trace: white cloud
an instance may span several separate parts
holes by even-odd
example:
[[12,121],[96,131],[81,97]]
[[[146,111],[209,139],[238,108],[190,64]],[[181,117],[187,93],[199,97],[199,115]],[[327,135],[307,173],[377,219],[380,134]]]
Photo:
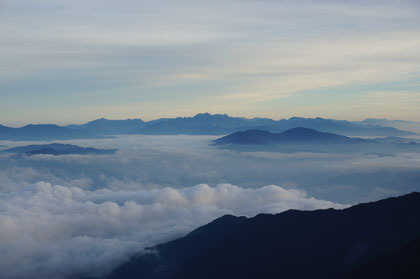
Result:
[[[0,278],[61,278],[71,274],[76,276],[88,270],[99,273],[104,272],[145,247],[178,237],[224,214],[231,214],[252,216],[261,212],[279,212],[290,208],[309,209],[342,206],[336,203],[356,203],[419,190],[419,155],[400,153],[384,157],[366,154],[271,153],[263,152],[238,153],[214,148],[208,143],[216,137],[206,136],[122,136],[108,139],[63,141],[81,146],[92,146],[98,148],[119,148],[118,153],[108,156],[83,156],[79,155],[57,156],[43,155],[14,159],[5,154],[0,156]],[[8,147],[30,144],[30,142],[1,142]]]
[[74,187],[66,187],[40,182],[26,187],[21,191],[0,195],[0,273],[3,278],[63,278],[70,275],[75,276],[90,272],[97,274],[105,272],[146,247],[181,236],[197,227],[225,214],[230,214],[252,216],[258,213],[275,213],[290,209],[343,208],[343,205],[307,197],[305,192],[296,189],[288,190],[278,186],[267,186],[255,189],[246,189],[225,183],[214,187],[203,184],[181,189],[167,188],[155,190],[131,191],[113,191],[105,189],[94,191],[87,191]]
[[[180,188],[205,183],[213,186],[222,183],[229,183],[246,188],[253,188],[271,184],[289,188],[293,185],[297,188],[305,190],[310,196],[342,203],[355,203],[387,197],[388,195],[378,196],[374,191],[375,187],[395,190],[402,194],[419,189],[419,154],[394,153],[390,150],[390,156],[380,157],[370,154],[370,150],[361,150],[359,154],[280,153],[258,152],[245,153],[222,150],[209,146],[209,142],[218,137],[210,136],[123,136],[115,138],[96,140],[61,141],[86,147],[90,146],[98,148],[119,148],[115,155],[104,156],[76,155],[60,156],[42,155],[10,160],[9,155],[0,155],[0,192],[7,193],[14,192],[21,189],[26,185],[44,181],[57,185],[93,190],[105,188],[118,191],[153,189],[167,187]],[[31,144],[33,142],[3,142],[9,147]],[[335,188],[344,183],[346,187]]]

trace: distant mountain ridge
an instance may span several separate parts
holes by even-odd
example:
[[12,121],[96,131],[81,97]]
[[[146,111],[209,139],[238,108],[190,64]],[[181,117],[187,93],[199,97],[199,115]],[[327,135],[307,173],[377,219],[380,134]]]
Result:
[[416,192],[403,196],[354,206],[341,210],[332,209],[309,211],[290,210],[279,214],[262,214],[250,218],[227,215],[195,230],[184,237],[150,248],[149,253],[137,255],[116,269],[106,278],[111,279],[121,279],[142,278],[146,279],[169,278],[173,279],[182,278],[219,278],[223,279],[272,278],[298,279],[303,278],[341,279],[372,278],[395,278],[416,279],[420,278],[420,270],[418,266],[420,255],[417,249],[420,244],[420,194]]
[[[302,127],[314,129],[325,132],[332,132],[352,136],[356,135],[361,136],[404,136],[416,134],[412,132],[399,130],[392,127],[384,127],[379,125],[359,124],[344,120],[338,120],[318,118],[306,118],[294,117],[277,121],[269,118],[254,118],[232,117],[225,114],[217,114],[201,113],[191,117],[163,118],[145,122],[139,119],[115,120],[100,119],[81,125],[70,125],[66,127],[88,130],[91,131],[95,130],[100,134],[138,134],[161,135],[191,134],[192,135],[221,135],[247,129],[256,129],[265,130],[273,132],[281,132],[291,128]],[[112,128],[117,124],[121,125],[116,129]]]
[[234,144],[251,144],[249,145],[260,144],[264,145],[267,144],[318,144],[351,143],[365,141],[359,138],[352,138],[332,133],[322,132],[312,129],[301,127],[293,128],[280,133],[272,133],[268,131],[258,130],[248,130],[234,133],[218,139],[214,140],[215,145]]
[[76,145],[68,144],[52,143],[52,144],[20,146],[0,151],[2,153],[11,153],[30,156],[39,154],[54,155],[68,155],[72,154],[83,155],[91,155],[96,154],[94,155],[112,154],[116,152],[116,149],[100,149],[89,147],[81,147]]
[[239,117],[231,117],[225,114],[217,114],[213,115],[206,113],[198,114],[193,117],[181,117],[175,118],[159,119],[147,122],[143,126],[138,128],[134,133],[156,135],[179,134],[202,135],[200,134],[217,135],[227,134],[241,130],[252,129],[266,130],[272,132],[282,132],[289,129],[299,127],[309,128],[325,132],[330,132],[353,136],[403,136],[414,135],[415,133],[401,130],[391,127],[384,127],[377,125],[356,124],[349,121],[318,118],[304,118],[294,117],[277,121],[267,118],[253,118],[251,119]]
[[415,132],[400,130],[393,127],[387,127],[365,123],[349,122],[351,121],[317,118],[306,118],[294,117],[277,121],[269,118],[254,118],[232,117],[225,114],[217,114],[201,113],[191,117],[163,118],[146,122],[140,119],[112,120],[102,118],[83,124],[72,124],[64,127],[55,125],[29,125],[19,128],[12,128],[0,125],[0,140],[49,140],[72,139],[99,138],[106,136],[121,135],[224,135],[243,130],[248,130],[253,129],[269,131],[275,133],[286,131],[292,128],[301,127],[313,129],[324,132],[336,133],[348,136],[406,136],[415,135]]
[[132,134],[136,132],[140,128],[146,126],[145,122],[140,119],[113,120],[110,120],[103,118],[94,120],[87,123],[78,125],[76,124],[67,125],[66,127],[68,128],[86,131],[100,135],[107,135],[128,134]]
[[353,123],[364,125],[373,125],[386,126],[393,127],[398,129],[412,131],[418,133],[420,133],[420,122],[401,120],[391,120],[384,118],[379,118],[381,119],[375,118],[369,118],[362,121],[356,121]]
[[396,137],[376,138],[364,139],[357,137],[349,137],[333,133],[319,131],[312,129],[301,127],[296,127],[280,133],[274,133],[263,130],[249,130],[237,132],[222,137],[212,141],[212,144],[219,148],[232,150],[240,152],[256,152],[260,151],[289,153],[302,152],[329,153],[356,153],[376,155],[405,152],[420,152],[420,144],[413,139]]
[[0,140],[9,140],[20,141],[18,140],[26,141],[30,140],[37,141],[59,140],[78,139],[82,139],[101,138],[101,136],[92,133],[88,131],[77,130],[64,127],[52,124],[40,124],[36,125],[30,124],[23,127],[17,128],[13,128],[0,125]]
[[289,129],[297,127],[302,127],[309,128],[324,132],[329,132],[336,133],[348,136],[403,136],[414,135],[414,132],[404,131],[391,127],[386,127],[378,125],[362,124],[357,123],[344,120],[339,120],[319,118],[311,118],[291,117],[293,118],[279,120],[279,126],[282,126],[283,131]]
[[231,117],[225,114],[218,114],[212,115],[208,113],[201,113],[191,117],[187,117],[167,118],[154,120],[147,122],[145,126],[137,130],[137,134],[164,135],[174,135],[178,134],[199,135],[220,135],[228,133],[231,131],[235,131],[246,127],[255,127],[271,125],[275,125],[276,121],[265,118],[256,118],[250,119],[239,117]]

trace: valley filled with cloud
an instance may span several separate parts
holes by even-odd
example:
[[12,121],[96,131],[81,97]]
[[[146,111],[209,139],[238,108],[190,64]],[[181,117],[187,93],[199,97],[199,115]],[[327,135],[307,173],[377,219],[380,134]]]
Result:
[[74,276],[102,275],[139,252],[144,248],[182,236],[194,229],[226,214],[253,216],[261,212],[276,213],[292,208],[309,210],[323,208],[341,208],[346,206],[326,201],[307,197],[304,191],[289,190],[276,186],[269,186],[253,189],[246,189],[228,184],[221,184],[213,187],[203,184],[180,189],[166,188],[155,190],[125,191],[114,191],[105,189],[94,191],[85,191],[79,188],[58,186],[43,182],[39,182],[14,193],[2,196],[0,208],[0,251],[1,257],[0,270],[3,278],[27,278],[31,276],[38,278],[66,278]]
[[[112,138],[93,140],[81,140],[61,141],[82,146],[109,149],[118,148],[117,154],[103,155],[70,155],[62,156],[40,155],[19,158],[6,153],[0,153],[0,188],[2,192],[11,192],[19,190],[27,185],[42,181],[64,186],[77,187],[87,190],[93,190],[104,188],[115,190],[127,190],[152,189],[165,187],[182,188],[204,183],[214,186],[221,183],[229,183],[243,187],[252,188],[268,185],[278,185],[284,187],[292,187],[305,190],[312,196],[347,203],[355,203],[384,197],[377,192],[405,193],[418,187],[419,175],[418,163],[420,158],[418,153],[393,152],[385,153],[372,153],[368,149],[355,153],[342,152],[326,153],[297,152],[293,153],[267,152],[237,152],[229,150],[223,150],[211,145],[211,141],[218,137],[212,136],[181,136],[120,136]],[[3,141],[3,149],[30,144],[32,142],[11,142]],[[341,186],[340,193],[334,190],[337,186]]]
[[[412,153],[377,154],[320,153],[240,152],[220,149],[210,144],[215,136],[120,136],[107,139],[62,141],[82,146],[100,148],[118,148],[116,154],[94,155],[50,155],[16,156],[0,152],[0,272],[4,278],[27,278],[29,274],[44,278],[61,278],[103,274],[146,248],[184,235],[194,229],[226,214],[254,216],[260,213],[276,213],[291,209],[343,208],[353,204],[405,193],[418,189],[420,154]],[[31,142],[16,142],[2,141],[3,149],[29,144]]]

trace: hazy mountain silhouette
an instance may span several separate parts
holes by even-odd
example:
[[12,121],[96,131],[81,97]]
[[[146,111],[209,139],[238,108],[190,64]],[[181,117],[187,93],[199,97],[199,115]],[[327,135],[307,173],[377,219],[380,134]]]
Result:
[[[344,120],[339,120],[319,118],[308,118],[292,117],[292,118],[280,120],[278,124],[283,131],[292,128],[298,127],[302,127],[314,129],[319,131],[336,133],[349,136],[403,136],[412,135],[416,133],[405,131],[399,130],[395,128],[391,127],[385,127],[377,125],[361,124]],[[279,132],[279,130],[271,130],[269,131]]]
[[97,155],[108,154],[112,154],[116,152],[116,149],[98,149],[90,147],[85,148],[76,145],[66,144],[52,143],[53,144],[35,145],[20,146],[0,151],[6,153],[24,154],[29,156],[37,154],[63,155],[74,154],[84,155],[93,154]]
[[272,133],[268,131],[258,130],[250,130],[234,133],[215,140],[214,142],[216,145],[233,144],[308,144],[330,144],[339,143],[341,144],[346,143],[363,142],[364,140],[357,138],[351,138],[336,134],[318,131],[313,129],[299,127],[290,129],[281,133]]
[[409,121],[403,120],[391,120],[384,118],[376,119],[378,118],[369,118],[362,121],[355,121],[354,123],[361,125],[380,126],[387,126],[392,127],[403,130],[406,130],[418,133],[420,132],[420,122]]
[[358,205],[342,210],[329,209],[325,210],[305,211],[291,210],[274,215],[260,214],[253,218],[225,216],[195,230],[184,237],[149,249],[148,253],[136,256],[116,269],[106,278],[145,278],[202,278],[294,278],[420,278],[419,260],[420,218],[420,193],[413,193],[404,196]]
[[380,126],[384,125],[388,125],[394,123],[416,123],[420,124],[417,122],[402,120],[390,120],[386,118],[367,118],[367,119],[360,121],[355,121],[355,123],[358,123],[366,125],[380,125]]
[[60,140],[79,139],[100,138],[100,136],[94,134],[88,131],[77,130],[51,124],[44,124],[34,125],[30,124],[20,128],[13,128],[0,125],[0,140],[21,140],[25,141],[34,140],[34,141],[41,140]]
[[78,129],[90,132],[95,134],[102,135],[115,135],[132,134],[136,132],[140,128],[146,126],[145,122],[140,119],[113,120],[102,118],[100,119],[94,120],[85,124],[78,125],[74,124],[66,126],[67,128]]
[[330,132],[353,136],[403,136],[412,135],[416,133],[404,131],[391,127],[384,127],[377,125],[356,124],[348,121],[317,118],[304,118],[294,117],[277,121],[266,118],[256,118],[250,119],[238,117],[231,117],[225,114],[218,114],[212,115],[204,112],[193,117],[183,117],[164,119],[160,119],[148,122],[142,128],[138,129],[137,133],[142,134],[206,134],[219,135],[232,133],[241,130],[257,129],[275,132],[282,132],[291,128],[302,127],[313,129],[325,132]]
[[212,115],[207,113],[196,114],[194,117],[187,117],[169,118],[159,119],[147,122],[146,126],[138,130],[137,133],[142,134],[180,134],[203,135],[220,135],[225,134],[249,127],[255,127],[277,125],[275,120],[264,118],[256,118],[250,119],[239,117],[231,117],[225,114],[218,114]]
[[114,120],[110,120],[102,118],[83,124],[72,124],[65,127],[54,125],[29,125],[19,128],[12,128],[0,125],[0,140],[53,140],[94,138],[112,135],[131,135],[135,134],[160,135],[178,135],[182,134],[193,135],[224,135],[243,130],[257,129],[269,131],[274,133],[283,132],[292,128],[302,127],[325,132],[337,133],[349,136],[401,136],[414,135],[415,133],[401,130],[391,127],[385,127],[363,123],[359,123],[341,120],[326,119],[320,118],[304,118],[294,117],[277,121],[267,118],[254,118],[250,119],[241,117],[231,117],[225,114],[216,114],[203,113],[190,117],[164,118],[145,122],[140,119]]
[[251,152],[260,151],[289,153],[300,152],[341,153],[387,154],[405,152],[420,152],[420,144],[412,140],[398,137],[363,139],[356,137],[352,138],[332,133],[322,132],[307,128],[299,127],[290,129],[281,133],[272,133],[268,131],[258,130],[248,130],[234,133],[220,138],[213,141],[213,144],[221,148],[234,150],[240,152]]

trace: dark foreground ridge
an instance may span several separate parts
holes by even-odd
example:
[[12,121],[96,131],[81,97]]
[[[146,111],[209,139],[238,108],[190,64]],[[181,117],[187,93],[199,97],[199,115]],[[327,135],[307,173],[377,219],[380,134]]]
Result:
[[114,149],[98,149],[90,147],[81,147],[76,145],[66,144],[53,143],[51,144],[37,145],[33,145],[21,146],[4,150],[0,152],[7,153],[11,153],[30,156],[40,154],[57,155],[68,155],[72,154],[83,155],[92,155],[113,154],[118,150]]
[[342,210],[329,209],[325,210],[305,211],[290,210],[276,215],[260,214],[253,218],[224,216],[194,231],[182,238],[151,248],[149,253],[137,256],[114,271],[107,279],[126,278],[283,278],[420,278],[420,193],[415,192],[404,196],[358,205]]

